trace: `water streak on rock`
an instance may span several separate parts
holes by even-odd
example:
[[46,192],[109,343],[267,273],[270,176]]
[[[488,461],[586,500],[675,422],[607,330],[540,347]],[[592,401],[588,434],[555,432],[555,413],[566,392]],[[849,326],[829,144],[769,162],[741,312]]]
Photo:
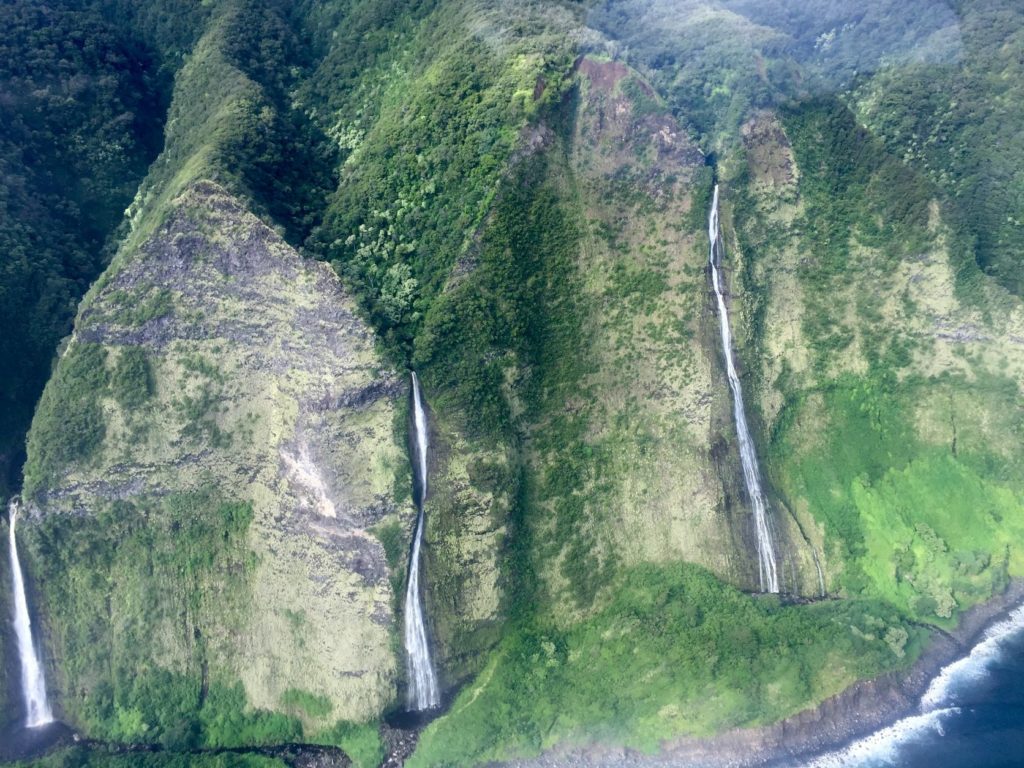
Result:
[[404,641],[406,650],[409,680],[408,705],[410,710],[429,710],[440,706],[440,698],[437,678],[432,662],[420,585],[422,542],[425,522],[424,503],[428,493],[427,461],[429,446],[428,424],[417,374],[412,372],[413,399],[414,475],[414,498],[418,512],[410,560],[405,603],[405,622]]
[[753,442],[746,420],[741,385],[734,364],[730,326],[720,273],[721,255],[721,246],[719,234],[719,191],[717,183],[714,188],[712,207],[709,216],[710,263],[720,322],[721,339],[729,384],[732,392],[734,417],[739,444],[740,455],[745,485],[753,512],[758,554],[760,587],[762,591],[777,593],[781,590],[767,501],[763,491]]
[[47,697],[43,670],[33,642],[30,616],[22,571],[18,554],[15,529],[19,509],[17,499],[12,499],[9,505],[9,553],[11,566],[14,612],[13,620],[21,669],[21,690],[27,712],[26,727],[34,728],[53,722],[53,717]]

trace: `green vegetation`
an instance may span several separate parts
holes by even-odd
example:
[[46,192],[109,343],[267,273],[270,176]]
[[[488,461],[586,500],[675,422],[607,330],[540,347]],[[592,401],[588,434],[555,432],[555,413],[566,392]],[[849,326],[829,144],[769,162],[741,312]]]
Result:
[[[506,372],[517,368],[530,372],[517,383],[515,398],[524,405],[520,423],[544,424],[533,434],[535,455],[548,470],[538,473],[519,503],[523,519],[517,522],[517,540],[509,554],[508,572],[525,583],[544,561],[562,561],[561,570],[578,602],[589,606],[604,579],[600,569],[613,567],[593,545],[594,527],[586,517],[587,501],[601,492],[592,482],[597,457],[584,438],[588,423],[586,412],[566,413],[562,407],[568,396],[584,397],[583,378],[594,362],[588,360],[579,283],[573,267],[578,241],[574,208],[566,199],[564,169],[539,156],[524,161],[512,181],[504,186],[480,248],[475,271],[432,304],[417,344],[416,360],[423,362],[425,380],[441,391],[434,406],[474,415],[466,432],[507,440],[513,424],[505,389]],[[533,610],[535,586],[509,584],[519,593],[512,603]],[[520,479],[510,476],[495,481],[514,485]]]
[[1024,200],[1019,192],[1024,184],[1024,139],[1017,127],[1024,119],[1024,65],[1017,54],[1024,43],[1024,10],[1012,0],[956,3],[961,45],[958,55],[940,63],[930,61],[886,69],[857,88],[850,97],[851,105],[868,128],[909,165],[926,174],[945,194],[948,215],[960,234],[962,255],[1019,297],[1024,295]]
[[[984,449],[961,447],[955,455],[947,448],[927,444],[911,433],[905,416],[925,394],[925,389],[909,388],[887,392],[868,381],[846,378],[826,392],[823,405],[829,419],[824,441],[811,446],[790,419],[805,411],[800,403],[789,405],[772,450],[772,462],[783,489],[790,498],[804,498],[815,515],[824,522],[830,548],[846,565],[841,584],[849,594],[883,598],[915,619],[949,626],[955,613],[1002,590],[1009,575],[1024,572],[1023,554],[1015,545],[1024,522],[1024,491],[1017,478],[1002,477],[992,471],[996,457]],[[970,387],[971,397],[990,397],[993,408],[1001,400],[997,390]],[[932,388],[957,391],[964,383],[931,384]],[[978,427],[967,422],[959,427],[966,435]]]
[[58,472],[88,459],[102,443],[106,429],[101,400],[107,390],[110,376],[106,365],[107,351],[102,345],[90,343],[73,343],[68,348],[54,378],[49,382],[41,400],[34,423],[35,428],[29,442],[30,459],[24,469],[24,493],[30,495],[46,484],[56,481]]
[[194,753],[186,754],[136,752],[124,754],[113,754],[105,752],[101,748],[71,747],[28,763],[15,763],[10,768],[284,768],[289,764],[278,759],[254,755],[224,753],[215,755]]
[[127,410],[141,407],[149,400],[153,393],[153,377],[147,353],[142,349],[135,346],[122,349],[111,377],[111,387],[114,397],[122,408]]
[[0,202],[0,355],[7,368],[0,384],[0,493],[11,488],[24,457],[22,443],[34,406],[51,371],[51,363],[59,340],[69,333],[78,301],[109,260],[123,212],[160,145],[168,82],[160,73],[154,53],[101,14],[77,4],[4,3],[0,10],[0,88],[5,93],[4,118],[0,127],[0,177],[4,179]]
[[[775,263],[799,263],[801,347],[795,362],[806,370],[782,366],[774,380],[759,380],[754,372],[752,391],[776,390],[784,402],[769,428],[764,453],[771,479],[788,506],[806,509],[824,527],[827,554],[838,574],[834,586],[847,596],[885,600],[910,619],[951,627],[959,612],[999,592],[1024,565],[1014,543],[1024,519],[1024,490],[1016,470],[1024,459],[1019,449],[1020,419],[1018,385],[978,359],[970,375],[929,367],[937,347],[934,314],[923,314],[898,276],[908,268],[925,281],[924,267],[940,262],[956,280],[956,296],[931,297],[926,283],[919,289],[927,302],[942,301],[943,310],[956,317],[958,297],[970,311],[987,294],[972,258],[938,221],[940,192],[927,176],[897,160],[835,100],[815,100],[784,111],[784,125],[800,170],[798,216],[788,225],[771,221],[778,204],[751,191],[746,175],[737,218],[750,260],[743,279],[756,290],[760,312],[777,297]],[[760,316],[745,355],[752,360],[771,330]],[[1002,414],[991,422],[980,413]]]
[[[229,626],[240,619],[248,592],[247,577],[254,564],[243,542],[252,514],[249,505],[223,500],[210,490],[189,494],[175,494],[158,501],[115,502],[96,513],[96,519],[74,516],[49,516],[39,526],[25,529],[34,573],[52,625],[61,627],[61,635],[52,637],[57,655],[66,661],[59,668],[60,690],[72,692],[61,702],[69,716],[95,736],[117,741],[159,743],[172,748],[273,743],[295,739],[302,734],[300,722],[282,715],[249,711],[241,685],[205,680],[205,660],[209,654],[223,653],[222,640],[203,633],[210,626]],[[166,656],[176,644],[160,638],[164,634],[189,637],[188,657]],[[109,662],[111,656],[120,660],[113,668]]]
[[355,724],[339,720],[334,726],[314,736],[313,742],[341,746],[356,768],[376,768],[382,764],[385,756],[384,747],[376,724]]
[[857,678],[906,665],[916,657],[925,635],[883,602],[846,601],[805,606],[781,606],[776,598],[746,596],[694,565],[678,564],[663,566],[644,566],[626,571],[615,584],[610,605],[565,631],[546,624],[530,624],[505,638],[477,682],[461,693],[448,714],[428,727],[409,766],[458,766],[533,754],[559,743],[609,743],[654,752],[662,739],[684,735],[707,735],[731,727],[773,722],[841,690]]
[[319,719],[327,717],[333,709],[333,704],[327,697],[311,693],[303,690],[291,688],[285,691],[281,697],[281,705],[287,709],[294,710],[300,716],[304,715],[310,718]]
[[827,0],[808,0],[798,3],[784,0],[604,0],[596,5],[589,22],[626,47],[630,63],[649,76],[665,96],[678,116],[699,134],[706,149],[736,149],[739,125],[754,111],[824,92],[832,93],[847,87],[857,77],[912,58],[933,63],[936,57],[952,55],[952,51],[936,46],[937,32],[956,21],[952,11],[926,0],[845,4]]
[[[311,242],[315,253],[332,262],[361,299],[371,321],[398,360],[408,359],[415,334],[458,259],[469,256],[493,201],[506,162],[517,146],[521,128],[542,109],[560,99],[573,54],[560,32],[564,18],[535,6],[509,7],[500,2],[442,4],[421,22],[417,20],[434,3],[415,3],[398,18],[399,39],[415,27],[404,51],[380,74],[381,80],[363,78],[360,90],[348,93],[336,88],[335,78],[349,79],[354,68],[364,66],[363,47],[370,47],[370,62],[384,54],[374,52],[375,36],[352,48],[334,47],[310,83],[310,95],[332,88],[327,104],[336,123],[329,129],[347,155],[339,188]],[[515,25],[515,35],[496,45],[465,30],[466,14],[496,28]],[[379,94],[377,106],[368,103],[366,91]],[[386,3],[376,12],[387,18],[391,5]],[[385,65],[382,60],[367,71],[372,76]]]
[[[164,222],[174,198],[196,180],[214,180],[343,278],[392,361],[421,371],[453,469],[428,527],[428,601],[451,681],[479,671],[446,715],[429,726],[410,765],[466,765],[596,740],[654,752],[662,739],[774,722],[865,678],[912,664],[929,635],[1024,572],[1024,471],[1022,397],[1000,347],[942,347],[934,323],[965,318],[963,335],[995,334],[987,273],[1011,293],[1022,294],[1020,72],[1023,19],[1008,0],[958,4],[966,56],[939,67],[918,48],[948,17],[918,24],[925,2],[857,4],[616,0],[587,18],[617,38],[658,91],[630,73],[599,104],[573,70],[577,41],[602,45],[580,30],[582,3],[496,0],[228,0],[196,3],[91,0],[60,11],[20,4],[1,10],[0,84],[14,101],[0,133],[0,253],[0,357],[20,363],[1,391],[0,472],[9,464],[78,299],[123,243],[83,308],[138,256],[138,246]],[[79,479],[117,428],[141,442],[143,421],[163,404],[180,446],[264,487],[262,468],[231,463],[247,432],[223,428],[240,396],[218,358],[176,353],[175,382],[157,378],[170,367],[159,350],[91,343],[86,333],[69,344],[38,404],[24,472],[26,498],[42,503],[59,495],[69,508],[24,528],[64,712],[90,736],[181,751],[305,740],[341,746],[361,768],[379,765],[384,750],[375,723],[335,722],[349,702],[303,681],[253,705],[237,675],[258,563],[247,542],[254,509],[219,490],[161,486],[160,493],[82,510]],[[686,259],[700,248],[713,172],[725,183],[727,242],[740,241],[735,318],[752,421],[775,497],[824,539],[829,591],[842,599],[801,606],[744,594],[672,550],[624,546],[653,486],[636,465],[667,475],[698,467],[705,495],[673,519],[732,514],[728,434],[714,406],[700,268]],[[778,106],[797,164],[793,185],[769,201],[744,166],[741,128],[757,109]],[[112,327],[142,333],[176,311],[176,285],[147,285],[137,294],[104,293]],[[577,146],[587,105],[611,123],[617,97],[629,104],[628,164],[606,146]],[[482,570],[497,568],[479,623],[460,625],[464,558]],[[408,534],[392,515],[370,530],[383,547],[398,605]],[[700,158],[662,113],[662,99],[722,161],[674,184]],[[299,649],[319,616],[299,603],[272,617]],[[718,575],[742,581],[739,523],[733,540],[708,546]],[[129,765],[133,757],[68,750],[43,765]],[[937,298],[913,293],[917,278],[948,255],[952,269]],[[397,507],[408,498],[408,469],[372,465],[394,481]],[[264,758],[206,754],[209,766],[275,765]],[[147,753],[145,765],[176,766],[200,757]],[[658,161],[675,150],[689,155],[666,180]],[[501,543],[499,552],[460,549],[468,536]],[[670,416],[640,401],[686,401]],[[661,145],[635,139],[655,125]],[[795,310],[773,325],[780,300]]]

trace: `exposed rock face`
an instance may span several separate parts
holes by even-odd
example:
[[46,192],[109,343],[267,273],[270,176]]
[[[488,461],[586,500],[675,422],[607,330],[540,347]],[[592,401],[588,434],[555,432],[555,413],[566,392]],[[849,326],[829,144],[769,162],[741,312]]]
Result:
[[[652,88],[625,64],[585,57],[578,62],[580,88],[572,162],[589,228],[581,250],[580,267],[593,308],[593,348],[599,357],[593,384],[600,397],[592,420],[594,432],[615,441],[625,450],[612,496],[609,500],[610,546],[626,564],[686,560],[704,565],[725,579],[746,588],[757,589],[757,562],[752,518],[742,485],[729,392],[721,359],[716,317],[710,301],[704,228],[710,175],[698,146],[659,101]],[[803,563],[795,559],[804,543],[787,528],[783,510],[775,509],[778,531],[786,543],[784,590],[802,592],[808,588]],[[611,425],[629,423],[626,435],[615,435]],[[733,315],[743,313],[742,298],[729,307]]]
[[[1019,300],[987,282],[965,290],[956,273],[964,257],[937,199],[925,199],[919,212],[891,222],[885,209],[851,227],[840,269],[828,265],[829,256],[807,235],[816,214],[807,182],[817,170],[809,163],[799,169],[790,136],[777,113],[765,111],[754,114],[743,127],[749,183],[744,225],[736,228],[751,247],[737,284],[762,314],[759,330],[748,337],[748,357],[756,386],[751,394],[767,431],[775,435],[771,473],[802,535],[815,545],[830,592],[842,592],[840,575],[857,569],[834,535],[827,539],[823,497],[814,497],[811,461],[826,455],[825,467],[842,465],[841,446],[874,434],[864,451],[878,463],[878,469],[851,483],[836,480],[830,494],[851,491],[850,500],[880,574],[871,578],[893,592],[924,621],[942,619],[1000,590],[1005,570],[1015,576],[1024,563],[1014,549],[991,544],[1024,524],[1023,510],[1015,500],[998,514],[998,524],[983,511],[989,503],[971,495],[971,487],[1000,488],[1017,474],[1000,468],[1020,462],[1017,409],[1007,405],[1018,398],[1024,367],[1024,350],[1019,342],[1024,309]],[[975,587],[967,588],[935,561],[923,567],[924,556],[904,554],[930,546],[949,552],[992,547],[974,573]],[[933,480],[921,480],[929,461],[942,463],[937,476],[962,478],[945,493],[906,502],[901,480],[912,477],[930,490],[941,486]],[[857,391],[859,413],[873,413],[874,433],[843,418],[835,391]],[[911,172],[893,160],[874,159],[876,175],[888,174],[865,198],[870,206],[885,184],[894,185]],[[904,226],[916,221],[916,234],[872,238],[871,226]],[[895,451],[876,436],[899,431],[904,435]],[[981,531],[989,531],[975,543],[965,544],[963,531]],[[942,522],[927,516],[942,509]],[[835,201],[853,196],[836,190]]]
[[[395,697],[400,664],[392,644],[396,621],[390,568],[374,527],[398,523],[408,532],[414,511],[404,496],[396,502],[393,488],[407,477],[407,460],[395,425],[406,383],[376,355],[372,334],[353,311],[353,304],[328,266],[305,260],[219,186],[201,181],[176,199],[164,223],[133,253],[121,254],[82,309],[71,345],[102,345],[114,388],[97,392],[105,428],[103,440],[87,458],[57,468],[33,489],[33,513],[45,520],[60,515],[93,516],[116,500],[141,505],[167,497],[214,488],[219,499],[250,504],[252,513],[237,571],[224,582],[237,592],[230,611],[218,609],[214,587],[200,588],[200,608],[179,618],[163,617],[152,627],[155,663],[176,670],[192,668],[202,644],[203,683],[241,681],[251,706],[297,714],[309,721],[364,720],[378,715]],[[59,681],[61,705],[73,722],[95,676],[130,674],[113,655],[113,671],[86,670],[76,677],[57,664],[50,679]],[[118,362],[143,351],[151,392],[142,404],[125,409],[117,397]],[[64,655],[70,615],[61,606],[42,603],[55,659]],[[329,713],[294,710],[281,698],[292,689],[327,698]],[[61,565],[34,561],[44,595],[65,576]],[[119,590],[118,573],[111,573],[110,616],[132,595]],[[60,392],[47,392],[41,411],[60,403]]]

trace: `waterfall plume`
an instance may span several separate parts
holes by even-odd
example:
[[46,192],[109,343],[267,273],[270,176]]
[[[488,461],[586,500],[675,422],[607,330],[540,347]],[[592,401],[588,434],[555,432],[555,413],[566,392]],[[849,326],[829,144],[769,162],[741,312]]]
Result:
[[12,583],[14,610],[13,621],[21,670],[21,690],[27,713],[25,726],[32,728],[52,723],[53,717],[46,693],[44,673],[33,642],[30,616],[22,571],[18,554],[15,529],[19,509],[17,499],[12,499],[9,505],[9,553],[12,576]]
[[409,680],[408,705],[410,710],[428,710],[440,706],[438,683],[431,657],[420,584],[422,542],[425,522],[424,505],[428,490],[427,461],[429,446],[428,424],[417,374],[412,372],[414,456],[413,460],[414,498],[418,512],[410,559],[404,608],[405,620],[404,636]]
[[708,232],[710,243],[709,259],[720,322],[720,331],[727,376],[733,399],[733,410],[745,487],[752,507],[759,562],[759,582],[761,591],[776,593],[780,591],[780,584],[767,501],[762,488],[756,454],[746,419],[741,385],[735,367],[732,348],[731,330],[724,296],[720,271],[721,249],[719,226],[719,189],[717,183],[714,188],[712,207],[709,216]]

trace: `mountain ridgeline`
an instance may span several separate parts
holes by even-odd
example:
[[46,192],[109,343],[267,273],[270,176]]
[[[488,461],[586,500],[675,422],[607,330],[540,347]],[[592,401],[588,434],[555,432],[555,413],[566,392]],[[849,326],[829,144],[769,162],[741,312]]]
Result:
[[[1024,573],[1024,314],[1020,120],[1024,16],[1012,0],[873,0],[863,3],[720,0],[211,0],[82,0],[6,7],[0,101],[17,119],[0,122],[2,348],[8,356],[0,446],[5,496],[20,496],[6,533],[21,570],[0,572],[0,601],[20,622],[0,629],[0,725],[17,729],[34,716],[23,694],[24,630],[31,626],[52,715],[85,737],[144,750],[131,759],[276,766],[275,757],[227,752],[280,744],[339,749],[360,768],[380,765],[408,711],[428,710],[407,767],[523,762],[551,749],[669,750],[679,741],[776,723],[838,696],[858,682],[906,672],[973,608],[998,597]],[[46,759],[113,764],[120,758],[75,746]]]

